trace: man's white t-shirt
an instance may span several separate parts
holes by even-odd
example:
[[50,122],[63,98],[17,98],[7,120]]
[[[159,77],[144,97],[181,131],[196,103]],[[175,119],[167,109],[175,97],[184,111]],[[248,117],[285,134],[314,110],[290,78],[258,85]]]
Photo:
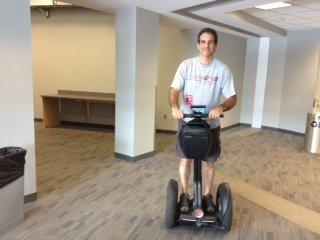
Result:
[[[227,65],[215,58],[210,64],[206,65],[202,64],[199,57],[195,57],[184,61],[179,65],[173,81],[171,87],[178,90],[183,91],[183,97],[181,100],[181,109],[183,113],[192,113],[190,106],[195,105],[206,105],[206,111],[208,112],[212,109],[220,105],[220,98],[222,94],[226,98],[236,95],[233,80],[233,76]],[[212,128],[220,126],[219,119],[214,119],[208,122]],[[185,119],[185,121],[189,121],[191,119]]]

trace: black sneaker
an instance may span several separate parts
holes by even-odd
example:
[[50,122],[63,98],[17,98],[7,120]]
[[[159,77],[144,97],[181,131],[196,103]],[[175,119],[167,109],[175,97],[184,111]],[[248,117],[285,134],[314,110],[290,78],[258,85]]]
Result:
[[184,193],[183,192],[180,196],[180,203],[179,201],[180,210],[181,212],[186,213],[190,211],[190,196],[188,194]]
[[216,208],[215,203],[214,205],[212,198],[214,197],[210,194],[208,195],[203,196],[203,202],[204,208],[207,213],[214,213]]

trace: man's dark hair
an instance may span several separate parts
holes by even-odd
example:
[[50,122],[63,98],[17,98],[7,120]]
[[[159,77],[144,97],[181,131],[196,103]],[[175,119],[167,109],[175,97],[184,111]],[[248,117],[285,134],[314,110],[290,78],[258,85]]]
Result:
[[217,33],[214,29],[210,28],[204,28],[198,33],[197,40],[198,45],[200,42],[200,36],[204,33],[209,33],[213,35],[214,37],[214,43],[217,44],[218,42],[218,37]]

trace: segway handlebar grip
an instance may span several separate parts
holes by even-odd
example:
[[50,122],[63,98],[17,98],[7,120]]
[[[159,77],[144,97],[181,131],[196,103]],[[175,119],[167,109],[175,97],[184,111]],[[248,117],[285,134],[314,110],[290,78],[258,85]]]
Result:
[[205,109],[206,107],[206,105],[193,105],[189,107],[192,109],[203,108]]
[[[207,113],[203,114],[199,113],[199,114],[192,113],[190,114],[183,114],[183,118],[193,118],[197,117],[204,118],[208,118],[209,114]],[[219,118],[223,118],[224,116],[224,114],[221,114]]]
[[183,114],[183,118],[194,118],[195,116],[196,115],[192,113],[190,114]]

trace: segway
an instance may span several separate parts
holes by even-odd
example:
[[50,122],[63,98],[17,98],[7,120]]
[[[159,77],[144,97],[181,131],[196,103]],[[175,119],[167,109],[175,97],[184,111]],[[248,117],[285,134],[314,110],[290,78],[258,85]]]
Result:
[[208,117],[208,114],[203,111],[194,111],[194,109],[200,109],[205,110],[205,106],[191,106],[193,113],[191,114],[184,114],[184,117],[194,118],[181,128],[179,132],[179,140],[181,149],[188,159],[193,159],[194,163],[194,196],[192,200],[190,211],[186,213],[182,213],[179,208],[178,199],[178,183],[175,179],[170,179],[167,188],[167,197],[165,219],[165,225],[168,230],[179,225],[194,225],[198,227],[206,226],[222,232],[226,232],[230,231],[232,223],[232,210],[233,210],[231,190],[227,183],[221,183],[218,187],[216,197],[216,211],[213,213],[206,213],[202,205],[202,174],[201,170],[202,160],[208,155],[212,142],[212,136],[210,131],[210,127],[204,119]]

